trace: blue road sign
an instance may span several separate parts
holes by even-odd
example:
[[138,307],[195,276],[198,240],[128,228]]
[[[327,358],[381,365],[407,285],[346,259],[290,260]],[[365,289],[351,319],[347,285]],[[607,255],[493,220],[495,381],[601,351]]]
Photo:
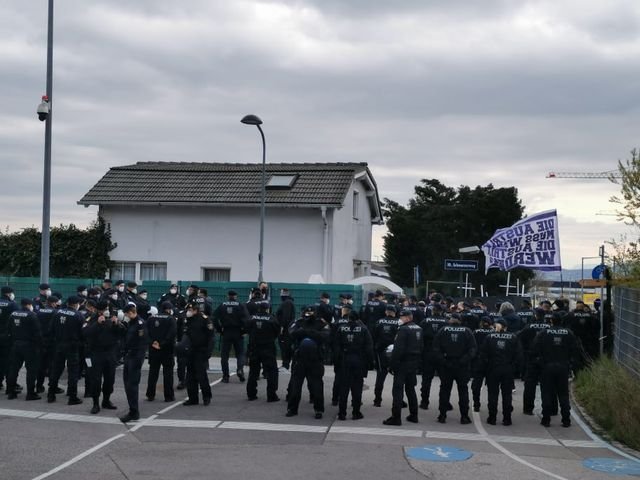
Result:
[[614,475],[627,475],[640,476],[640,461],[635,461],[623,459],[609,458],[590,458],[583,461],[583,466],[596,471],[608,473]]
[[422,447],[415,447],[407,450],[407,455],[410,459],[438,462],[457,462],[469,460],[473,455],[473,453],[456,447],[444,445],[427,445]]
[[605,266],[601,264],[593,268],[592,273],[592,279],[597,280],[598,280],[605,277],[604,276]]
[[478,261],[474,260],[465,260],[445,259],[444,266],[444,270],[463,271],[478,271]]

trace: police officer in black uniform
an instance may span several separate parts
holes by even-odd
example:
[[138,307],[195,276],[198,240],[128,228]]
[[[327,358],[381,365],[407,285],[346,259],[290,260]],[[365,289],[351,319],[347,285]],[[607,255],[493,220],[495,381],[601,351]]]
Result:
[[92,313],[83,327],[83,333],[88,345],[88,373],[89,378],[90,392],[93,402],[91,413],[96,415],[100,410],[100,394],[102,391],[102,408],[112,410],[118,408],[111,402],[110,397],[114,389],[117,358],[117,350],[120,338],[124,335],[124,327],[118,320],[116,312],[111,312],[107,301],[99,301],[96,306],[96,311]]
[[502,403],[503,425],[508,426],[512,424],[512,389],[516,367],[521,361],[521,348],[517,335],[508,331],[505,319],[498,319],[495,326],[496,331],[488,335],[481,346],[479,362],[483,366],[487,376],[488,408],[489,414],[487,424],[496,425],[498,396],[500,391],[502,396]]
[[340,386],[338,420],[345,420],[349,392],[351,392],[352,402],[352,420],[358,420],[364,418],[361,412],[363,383],[368,371],[368,367],[373,364],[373,343],[369,331],[361,320],[352,311],[348,318],[348,324],[338,325],[337,336],[335,346],[340,358],[339,363],[342,373],[342,380]]
[[182,405],[188,406],[197,405],[199,401],[198,386],[201,390],[204,406],[210,405],[212,393],[207,372],[208,364],[213,348],[215,334],[213,320],[204,316],[197,302],[187,303],[185,328],[182,339],[183,345],[187,345],[186,350],[186,379],[188,398]]
[[550,418],[558,401],[560,405],[561,420],[563,428],[571,426],[568,380],[572,362],[576,361],[577,341],[571,330],[561,327],[564,315],[560,311],[553,314],[551,328],[541,331],[534,340],[533,354],[541,366],[543,404],[541,425],[546,427],[550,426]]
[[44,382],[46,377],[49,377],[54,354],[54,340],[51,331],[51,326],[53,317],[57,310],[58,297],[54,295],[47,298],[47,304],[37,312],[37,315],[42,335],[42,345],[40,351],[39,368],[36,385],[36,392],[41,393],[45,392]]
[[331,325],[331,332],[330,341],[332,356],[332,361],[334,368],[334,379],[332,389],[332,406],[338,406],[340,393],[342,386],[344,375],[344,370],[341,363],[343,358],[338,345],[337,344],[339,337],[338,333],[341,326],[346,325],[349,321],[349,317],[352,312],[352,307],[347,303],[343,303],[338,316],[334,317],[334,321]]
[[392,305],[385,305],[385,316],[376,321],[373,333],[374,350],[377,357],[377,364],[376,381],[374,391],[374,407],[381,407],[382,395],[384,385],[390,365],[389,361],[389,357],[386,353],[387,348],[394,343],[398,328],[398,320],[396,317],[396,308]]
[[248,317],[248,313],[245,305],[238,302],[237,297],[237,293],[233,290],[228,290],[228,299],[220,304],[214,312],[215,326],[222,335],[221,356],[221,364],[223,373],[222,382],[229,383],[229,356],[231,347],[233,346],[237,362],[237,373],[238,377],[241,382],[245,382],[244,372],[243,368],[245,363],[244,348],[244,327]]
[[366,315],[362,319],[365,324],[373,334],[377,324],[378,320],[384,318],[387,313],[387,304],[384,299],[384,295],[381,290],[377,290],[372,299],[367,301],[363,309],[363,313]]
[[77,397],[77,386],[80,368],[80,348],[83,340],[82,335],[82,327],[84,323],[84,318],[78,310],[82,299],[76,296],[70,296],[67,301],[67,306],[58,310],[53,317],[51,326],[55,349],[52,365],[52,370],[49,381],[47,400],[50,404],[56,401],[56,395],[59,391],[58,386],[59,379],[66,365],[67,369],[67,385],[68,405],[74,405],[81,404],[83,400]]
[[27,372],[26,379],[27,394],[25,400],[37,400],[41,398],[36,392],[36,382],[38,371],[38,365],[40,349],[42,342],[42,337],[38,320],[36,315],[33,311],[33,302],[26,298],[21,300],[21,309],[10,313],[9,334],[12,343],[9,372],[7,376],[7,392],[9,400],[17,398],[16,385],[19,371],[24,363]]
[[179,289],[177,284],[172,284],[169,289],[169,292],[163,294],[158,301],[157,305],[161,311],[165,309],[162,309],[162,304],[167,301],[171,303],[176,310],[183,310],[186,305],[186,299],[179,293]]
[[[480,411],[481,403],[481,393],[482,385],[486,377],[486,369],[480,361],[472,361],[471,371],[472,375],[471,389],[473,402],[473,409],[476,413]],[[474,331],[474,337],[479,350],[481,348],[487,336],[495,331],[493,327],[493,320],[488,316],[482,316],[480,319],[480,327]]]
[[126,327],[125,338],[125,352],[123,372],[123,378],[125,391],[129,407],[128,413],[120,418],[121,422],[125,423],[138,420],[140,418],[138,398],[139,398],[139,387],[141,376],[141,370],[149,343],[149,336],[146,323],[138,314],[135,304],[127,304],[123,310],[125,316],[124,321]]
[[470,376],[470,363],[477,353],[477,347],[472,331],[460,324],[460,318],[458,314],[453,314],[449,320],[449,324],[441,329],[434,339],[433,348],[437,363],[441,382],[439,396],[439,409],[440,413],[437,419],[439,423],[446,423],[446,413],[448,409],[453,382],[455,381],[457,386],[461,419],[461,424],[470,424],[471,420],[468,415],[469,405],[468,383]]
[[15,297],[13,289],[8,286],[2,286],[0,292],[0,389],[2,389],[4,381],[8,373],[10,352],[11,345],[9,335],[9,325],[11,313],[19,308],[14,301]]
[[571,329],[574,334],[579,341],[580,346],[579,350],[581,358],[579,363],[576,367],[584,367],[591,363],[599,354],[599,345],[600,323],[599,318],[591,313],[588,306],[581,301],[576,301],[576,308],[565,318],[566,326]]
[[324,319],[316,316],[316,310],[314,306],[308,306],[304,308],[302,317],[292,324],[290,328],[290,334],[294,350],[291,377],[289,388],[287,411],[286,416],[291,417],[297,415],[304,381],[306,378],[313,401],[315,415],[315,419],[321,419],[324,412],[324,394],[323,381],[324,369],[323,360],[324,356],[323,347],[329,342],[330,334],[329,326]]
[[277,395],[278,383],[278,374],[275,342],[281,331],[281,327],[275,316],[269,313],[270,306],[268,302],[264,300],[256,304],[257,312],[249,317],[246,328],[249,338],[248,351],[249,371],[247,385],[247,395],[249,400],[257,400],[257,384],[261,367],[263,367],[267,382],[267,402],[275,402],[279,400]]
[[37,311],[41,308],[45,307],[47,298],[52,294],[52,292],[49,284],[45,283],[39,285],[39,295],[33,299],[32,303],[35,311]]
[[527,298],[522,299],[520,308],[516,312],[519,317],[520,317],[522,321],[522,325],[525,326],[535,321],[535,313],[532,308],[531,303]]
[[289,335],[289,328],[296,319],[296,314],[294,301],[288,289],[281,289],[281,303],[276,313],[276,317],[281,328],[281,332],[278,341],[282,359],[282,367],[289,370],[291,362],[291,357],[292,353],[291,346],[291,341]]
[[437,365],[437,359],[433,350],[433,341],[437,333],[446,325],[447,321],[443,313],[441,305],[436,303],[427,311],[427,315],[420,325],[423,330],[422,376],[421,383],[421,401],[419,407],[426,410],[429,406],[430,393],[432,381],[436,373]]
[[166,301],[161,304],[161,312],[155,315],[150,316],[147,320],[147,326],[149,333],[150,345],[148,355],[149,370],[146,394],[147,401],[153,401],[155,398],[157,381],[159,377],[160,366],[163,372],[163,383],[164,401],[169,402],[175,400],[173,385],[174,351],[174,346],[176,338],[176,331],[177,327],[176,320],[173,314],[173,305],[170,301]]
[[413,322],[412,311],[408,309],[402,309],[399,313],[400,319],[396,337],[394,341],[390,364],[390,368],[393,378],[392,396],[393,396],[391,416],[382,422],[386,425],[402,425],[401,410],[403,406],[403,396],[406,394],[410,414],[406,417],[407,422],[418,423],[418,403],[415,388],[417,382],[416,375],[422,357],[423,345],[423,329]]
[[[543,309],[536,308],[534,320],[527,324],[519,333],[519,337],[523,352],[524,378],[523,403],[523,414],[532,417],[535,404],[536,388],[541,379],[541,367],[533,352],[534,341],[539,332],[550,328],[550,324],[544,321],[545,313]],[[543,396],[542,391],[542,384],[541,387],[541,396]]]

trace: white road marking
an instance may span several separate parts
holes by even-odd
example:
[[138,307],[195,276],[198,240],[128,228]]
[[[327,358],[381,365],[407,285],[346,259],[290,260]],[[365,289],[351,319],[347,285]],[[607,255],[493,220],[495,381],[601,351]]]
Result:
[[0,416],[18,417],[29,418],[38,418],[46,414],[46,412],[31,411],[25,410],[1,409],[0,410]]
[[125,437],[125,433],[122,433],[110,438],[107,440],[85,451],[73,458],[66,462],[43,474],[33,478],[32,480],[41,480],[51,476],[74,464],[109,444],[121,438]]
[[222,423],[219,421],[212,421],[190,420],[183,420],[161,419],[155,419],[144,426],[151,427],[166,427],[189,428],[207,428],[212,429],[217,427]]
[[607,445],[603,442],[597,442],[590,440],[559,440],[565,447],[576,448],[574,447],[585,448],[606,448]]
[[424,433],[426,438],[434,438],[456,440],[482,441],[486,441],[485,437],[479,434],[465,433],[448,432],[434,431],[428,431]]
[[329,427],[323,426],[302,425],[290,424],[260,423],[244,422],[224,422],[217,428],[226,429],[253,430],[266,431],[296,432],[313,433],[326,433]]
[[501,443],[516,443],[538,445],[560,446],[560,444],[557,440],[550,438],[539,438],[527,437],[505,436],[493,436],[492,438]]
[[[572,408],[571,413],[571,417],[592,440],[596,442],[603,442],[596,434],[594,434],[591,430],[574,411]],[[635,462],[640,462],[640,459],[637,458],[619,449],[608,443],[604,443],[605,448],[623,457]]]
[[421,430],[406,430],[396,429],[378,428],[356,427],[350,427],[332,426],[329,431],[330,434],[349,434],[372,435],[408,437],[421,438],[423,433]]
[[481,435],[486,436],[487,441],[495,448],[513,460],[534,470],[557,480],[569,480],[564,477],[555,474],[530,463],[508,450],[495,440],[489,436],[481,422],[480,416],[477,412],[473,412],[474,424],[476,428]]
[[117,425],[122,423],[117,418],[111,417],[104,417],[84,415],[70,414],[52,413],[48,413],[38,418],[40,420],[69,421],[87,423],[115,424]]

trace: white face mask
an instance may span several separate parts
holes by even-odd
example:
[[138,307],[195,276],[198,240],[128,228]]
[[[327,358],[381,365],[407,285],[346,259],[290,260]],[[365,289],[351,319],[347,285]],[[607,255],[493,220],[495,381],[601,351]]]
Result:
[[124,286],[119,286],[118,289],[119,292],[124,292]]
[[15,299],[15,295],[14,293],[10,293],[9,295],[9,299],[12,301],[16,300]]
[[48,290],[45,291],[45,296],[47,297],[51,296],[52,292],[49,288]]
[[148,294],[146,293],[142,293],[144,294],[140,294],[140,296],[141,298],[146,300],[148,296]]
[[192,310],[188,310],[186,313],[186,317],[190,318],[191,317],[195,314],[194,313]]
[[33,312],[33,305],[29,305],[26,307],[29,311]]
[[191,289],[188,289],[186,292],[187,296],[191,296],[193,292]]
[[116,300],[118,299],[118,295],[117,294],[113,294],[112,296],[111,294],[111,299]]
[[177,289],[173,288],[171,290],[170,288],[170,293],[175,295],[176,293],[177,295]]
[[134,294],[137,294],[137,289],[135,288],[130,291]]
[[88,292],[89,291],[85,290],[81,292],[81,295],[86,297],[88,293]]
[[110,317],[110,311],[107,309],[102,312],[102,315],[105,317]]

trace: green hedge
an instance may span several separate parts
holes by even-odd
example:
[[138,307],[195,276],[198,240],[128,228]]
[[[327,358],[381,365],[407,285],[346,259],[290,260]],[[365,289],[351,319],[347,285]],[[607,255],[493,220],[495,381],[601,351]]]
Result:
[[575,391],[577,399],[587,412],[613,439],[621,442],[635,449],[640,449],[640,381],[625,370],[613,360],[607,357],[600,357],[591,367],[580,372],[575,382]]

